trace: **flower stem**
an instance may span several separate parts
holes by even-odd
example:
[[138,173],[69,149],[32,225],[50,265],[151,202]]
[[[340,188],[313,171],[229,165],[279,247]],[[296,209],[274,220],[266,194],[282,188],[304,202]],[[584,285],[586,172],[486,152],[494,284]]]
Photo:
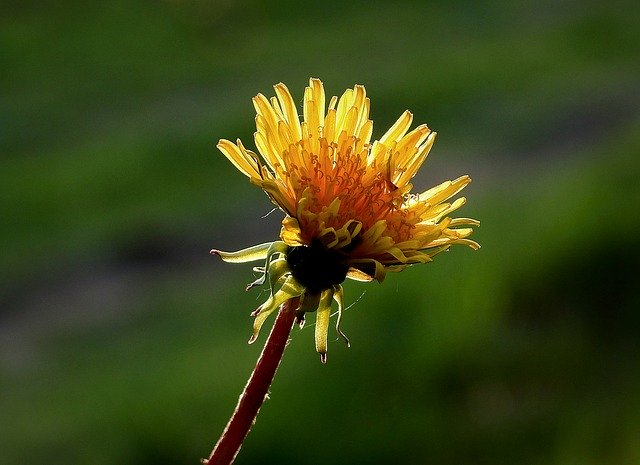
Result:
[[208,459],[203,459],[203,465],[228,465],[232,463],[237,455],[251,427],[255,421],[259,410],[267,396],[269,388],[279,365],[293,325],[299,304],[299,298],[292,298],[284,303],[280,308],[273,327],[255,367],[240,397],[235,410],[226,427]]

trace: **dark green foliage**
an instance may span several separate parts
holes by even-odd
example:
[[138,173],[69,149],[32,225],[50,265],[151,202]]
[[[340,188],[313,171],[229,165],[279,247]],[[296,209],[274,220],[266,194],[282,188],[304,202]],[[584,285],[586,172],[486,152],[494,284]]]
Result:
[[413,182],[417,191],[468,172],[475,181],[464,192],[469,202],[459,213],[483,221],[474,238],[484,246],[478,253],[461,247],[377,284],[346,283],[343,326],[353,345],[348,350],[333,332],[327,366],[317,361],[311,325],[295,331],[268,400],[236,463],[367,464],[640,464],[640,302],[637,285],[640,190],[640,9],[635,2],[356,2],[319,2],[310,7],[294,2],[8,2],[0,11],[0,464],[193,465],[210,451],[231,412],[265,338],[247,347],[252,321],[248,314],[265,299],[242,291],[254,277],[250,266],[223,264],[206,253],[211,247],[233,250],[278,238],[280,216],[265,197],[214,148],[218,138],[240,138],[251,148],[254,112],[249,99],[259,91],[271,96],[273,83],[285,81],[299,105],[309,76],[320,77],[331,96],[357,83],[366,84],[378,138],[406,108],[440,134],[429,159]]

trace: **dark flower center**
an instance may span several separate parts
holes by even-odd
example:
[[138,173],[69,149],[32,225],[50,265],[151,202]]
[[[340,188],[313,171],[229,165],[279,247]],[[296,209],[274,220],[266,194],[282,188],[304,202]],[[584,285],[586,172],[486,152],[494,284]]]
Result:
[[332,249],[325,248],[320,241],[314,239],[309,246],[300,246],[291,248],[287,256],[287,260],[293,276],[301,285],[305,286],[310,293],[316,294],[335,285],[340,284],[345,280],[349,267],[346,263],[346,257],[344,254]]

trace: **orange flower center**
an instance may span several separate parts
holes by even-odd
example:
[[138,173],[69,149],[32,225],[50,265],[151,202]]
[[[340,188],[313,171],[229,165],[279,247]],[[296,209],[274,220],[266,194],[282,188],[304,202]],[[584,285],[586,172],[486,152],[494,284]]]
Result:
[[[386,233],[396,241],[407,240],[415,223],[419,221],[409,210],[403,209],[404,197],[411,186],[404,186],[401,190],[390,181],[392,174],[388,165],[384,167],[375,166],[381,161],[375,159],[367,166],[367,158],[371,147],[367,144],[359,144],[356,136],[342,136],[338,143],[328,143],[325,138],[320,138],[320,149],[318,155],[301,150],[302,167],[291,163],[287,168],[286,175],[289,181],[289,187],[292,197],[299,200],[308,188],[311,195],[305,209],[314,215],[298,217],[303,236],[310,242],[319,229],[314,217],[324,211],[335,199],[339,199],[340,203],[337,214],[328,218],[323,226],[339,229],[352,219],[362,223],[362,231],[366,230],[382,219],[387,221]],[[361,150],[357,152],[358,144],[362,146]]]

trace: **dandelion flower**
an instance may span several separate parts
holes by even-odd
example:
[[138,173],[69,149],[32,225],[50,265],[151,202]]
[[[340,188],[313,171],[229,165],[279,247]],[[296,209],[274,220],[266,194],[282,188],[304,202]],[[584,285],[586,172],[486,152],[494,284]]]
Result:
[[342,284],[346,278],[362,281],[383,281],[387,272],[398,272],[414,264],[430,262],[434,256],[454,245],[464,245],[478,250],[479,244],[468,238],[480,222],[469,218],[452,218],[450,214],[466,203],[463,196],[451,201],[472,179],[466,175],[419,193],[412,193],[411,180],[427,157],[437,135],[424,123],[411,130],[412,114],[407,110],[380,139],[372,141],[373,123],[369,116],[370,102],[364,87],[358,84],[338,98],[333,96],[326,106],[324,88],[320,79],[311,79],[305,90],[302,121],[289,91],[283,83],[274,85],[276,96],[269,99],[260,93],[253,99],[256,115],[255,144],[260,155],[246,148],[241,141],[220,140],[217,147],[253,183],[260,187],[285,214],[279,240],[235,252],[211,251],[227,262],[265,261],[263,266],[255,268],[262,275],[248,287],[264,284],[269,286],[270,297],[252,313],[255,318],[250,342],[254,341],[267,317],[288,300],[298,297],[297,321],[302,324],[306,312],[316,312],[315,343],[322,360],[326,362],[327,340],[332,301],[336,301],[338,307],[336,330],[347,340],[340,328],[343,297]]

